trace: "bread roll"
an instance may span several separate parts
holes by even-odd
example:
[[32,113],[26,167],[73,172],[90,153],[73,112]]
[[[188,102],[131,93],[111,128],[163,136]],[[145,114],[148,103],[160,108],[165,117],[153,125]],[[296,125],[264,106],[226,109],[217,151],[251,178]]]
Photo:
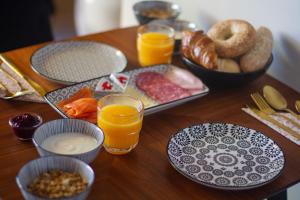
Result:
[[20,92],[22,90],[20,86],[17,81],[13,78],[7,73],[4,70],[0,69],[0,84],[4,86],[8,91],[8,92],[13,94],[17,92]]
[[28,101],[41,103],[45,103],[45,101],[43,97],[36,91],[35,90],[26,80],[22,78],[12,70],[9,66],[4,63],[2,63],[1,66],[2,70],[17,82],[17,84],[19,87],[33,92],[32,94],[29,94],[15,98],[17,100]]
[[3,97],[7,95],[7,91],[5,87],[0,83],[0,97]]
[[215,43],[202,31],[191,32],[185,31],[183,35],[182,44],[182,52],[184,56],[192,60],[196,63],[205,67],[209,69],[216,69],[217,67],[217,56],[218,58],[215,48]]
[[248,22],[244,20],[231,19],[231,20],[220,21],[211,27],[207,34],[214,41],[216,45],[216,50],[219,56],[225,58],[233,58],[242,55],[250,50],[254,46],[255,42],[255,38],[256,32],[253,26]]
[[240,68],[237,62],[232,59],[223,59],[219,58],[218,61],[218,67],[217,71],[231,73],[238,73],[240,72]]
[[272,52],[273,42],[273,37],[271,32],[268,28],[264,27],[260,27],[257,31],[256,36],[256,41],[254,47],[248,52],[244,55],[241,57],[240,62],[241,70],[244,72],[250,72],[258,70],[264,67],[270,57]]

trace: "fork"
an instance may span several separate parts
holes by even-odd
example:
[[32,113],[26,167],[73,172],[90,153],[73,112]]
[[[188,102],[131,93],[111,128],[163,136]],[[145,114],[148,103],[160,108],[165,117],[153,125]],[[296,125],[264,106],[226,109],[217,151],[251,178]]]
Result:
[[264,99],[258,92],[251,94],[251,97],[255,103],[261,111],[268,115],[275,115],[281,117],[290,122],[299,129],[300,129],[300,125],[289,118],[276,112],[276,111],[269,106],[269,105]]
[[0,97],[3,99],[7,100],[22,96],[28,94],[32,94],[33,92],[29,90],[21,90],[23,91],[19,91],[15,93],[8,96]]

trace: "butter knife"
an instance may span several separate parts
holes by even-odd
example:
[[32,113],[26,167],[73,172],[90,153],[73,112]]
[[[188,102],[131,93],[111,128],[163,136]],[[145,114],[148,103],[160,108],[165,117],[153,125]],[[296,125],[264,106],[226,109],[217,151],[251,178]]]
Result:
[[3,62],[9,67],[20,77],[26,80],[41,96],[44,96],[46,93],[46,91],[37,83],[27,76],[22,73],[12,61],[3,54],[0,54],[0,58],[2,61]]
[[257,109],[247,105],[248,108],[257,115],[261,118],[267,121],[268,121],[273,124],[282,129],[294,137],[300,140],[300,136],[297,132],[286,126],[277,121],[268,115]]

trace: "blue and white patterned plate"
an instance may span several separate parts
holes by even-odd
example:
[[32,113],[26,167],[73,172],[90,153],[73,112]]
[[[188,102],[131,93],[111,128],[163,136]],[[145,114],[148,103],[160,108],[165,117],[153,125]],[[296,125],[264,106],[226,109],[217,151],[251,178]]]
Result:
[[117,72],[121,72],[127,65],[127,60],[124,54],[119,50],[106,44],[90,41],[68,41],[64,42],[60,42],[52,43],[34,52],[30,60],[32,68],[35,72],[52,81],[65,84],[70,84],[85,81],[94,78]]
[[272,181],[278,177],[283,169],[285,162],[284,155],[281,149],[274,141],[258,131],[238,125],[221,123],[205,123],[182,129],[170,138],[167,148],[167,152],[170,163],[176,170],[188,178],[203,185],[210,187],[227,190],[244,190],[259,187]]

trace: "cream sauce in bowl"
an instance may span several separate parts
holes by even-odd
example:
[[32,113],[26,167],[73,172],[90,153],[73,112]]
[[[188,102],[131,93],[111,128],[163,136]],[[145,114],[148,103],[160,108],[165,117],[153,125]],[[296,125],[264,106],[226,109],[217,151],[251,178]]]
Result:
[[41,145],[41,147],[48,151],[59,154],[69,155],[85,153],[92,150],[96,148],[98,144],[97,139],[89,135],[87,135],[79,133],[60,133],[62,134],[57,134],[49,137],[44,140]]

